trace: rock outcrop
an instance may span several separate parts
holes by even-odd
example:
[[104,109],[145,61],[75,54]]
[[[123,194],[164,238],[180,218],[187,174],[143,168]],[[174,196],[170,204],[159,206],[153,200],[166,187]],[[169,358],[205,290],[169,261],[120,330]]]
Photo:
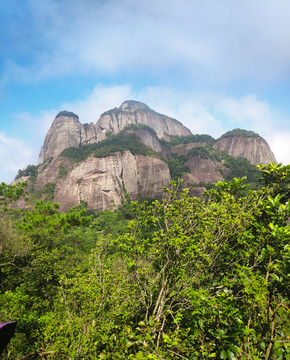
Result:
[[196,142],[194,143],[182,144],[176,145],[171,148],[171,150],[174,154],[181,155],[185,155],[192,149],[198,147],[207,145],[206,144],[206,142]]
[[[168,185],[172,177],[182,177],[184,186],[189,188],[190,194],[200,196],[207,185],[246,173],[253,183],[257,177],[257,170],[253,164],[275,162],[275,158],[267,142],[258,135],[250,131],[236,129],[225,134],[217,140],[207,135],[194,135],[178,121],[153,111],[145,104],[135,101],[125,101],[121,106],[102,114],[96,124],[81,124],[77,115],[67,111],[60,112],[54,120],[45,139],[42,151],[43,163],[30,173],[29,168],[18,175],[30,182],[29,175],[32,174],[30,186],[34,192],[34,198],[47,199],[46,195],[55,202],[60,202],[60,211],[65,211],[83,201],[87,203],[89,209],[96,210],[114,209],[120,205],[127,194],[133,201],[141,197],[159,198],[163,195],[162,188]],[[250,163],[230,158],[223,151],[236,158],[246,158]],[[15,206],[27,207],[24,200]]]
[[171,157],[170,156],[170,151],[164,146],[162,144],[153,129],[144,129],[140,129],[136,128],[138,129],[132,129],[124,130],[123,134],[125,136],[133,134],[138,138],[143,145],[148,148],[160,154],[165,158]]
[[224,171],[224,166],[220,163],[215,162],[210,159],[201,158],[197,156],[192,156],[189,160],[185,162],[185,166],[186,166],[190,169],[190,173],[184,174],[184,179],[186,186],[191,184],[208,183],[213,183],[218,181],[222,181],[224,180],[219,169],[223,169]]
[[87,124],[81,124],[77,115],[73,113],[65,111],[62,111],[57,115],[52,124],[44,140],[44,144],[41,150],[40,157],[41,161],[45,161],[50,158],[58,156],[64,149],[71,147],[78,147],[82,144],[87,144],[96,141],[96,131],[95,127],[93,123]]
[[135,101],[125,101],[120,107],[108,111],[102,114],[96,125],[97,137],[97,141],[104,140],[108,134],[116,134],[122,130],[127,126],[133,124],[142,124],[148,126],[154,130],[160,139],[170,140],[170,135],[183,136],[189,135],[192,133],[178,121],[165,115],[160,114],[152,110],[145,104]]
[[[113,209],[121,204],[122,199],[126,191],[132,200],[136,200],[140,197],[160,198],[162,195],[162,188],[170,183],[170,174],[168,166],[165,162],[158,158],[152,156],[134,155],[128,150],[123,153],[117,152],[110,156],[102,158],[90,157],[78,164],[74,165],[67,159],[61,156],[47,163],[37,178],[35,185],[35,190],[38,191],[47,184],[56,184],[53,201],[61,204],[60,210],[65,211],[83,201],[87,202],[89,209],[98,210]],[[60,167],[67,169],[67,175],[60,177]]]
[[[272,162],[276,162],[275,157],[270,148],[267,142],[262,138],[256,134],[253,134],[253,136],[246,136],[248,133],[243,130],[244,135],[236,136],[230,136],[229,137],[230,133],[223,135],[214,145],[214,147],[220,150],[228,153],[228,154],[237,158],[246,158],[251,164],[256,165],[261,163],[266,164]],[[249,133],[252,134],[252,132],[247,132]]]
[[[67,111],[63,111],[58,114],[54,120],[46,136],[41,152],[40,157],[41,161],[45,161],[50,158],[58,156],[64,149],[71,147],[75,147],[101,141],[105,139],[110,135],[115,135],[130,125],[142,125],[147,126],[154,130],[159,139],[169,140],[171,135],[180,136],[190,135],[192,133],[178,121],[174,119],[151,110],[147,105],[136,101],[125,101],[120,107],[108,111],[101,115],[95,126],[93,123],[87,124],[81,124],[77,115]],[[146,140],[148,144],[148,135]]]

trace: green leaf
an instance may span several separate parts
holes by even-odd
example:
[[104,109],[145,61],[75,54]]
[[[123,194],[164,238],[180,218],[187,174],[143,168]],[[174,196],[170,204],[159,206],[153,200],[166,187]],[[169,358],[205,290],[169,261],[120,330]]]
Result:
[[220,353],[220,359],[227,359],[227,351],[226,350],[222,350]]
[[234,354],[234,353],[229,350],[227,350],[227,356],[229,360],[237,360],[237,359]]

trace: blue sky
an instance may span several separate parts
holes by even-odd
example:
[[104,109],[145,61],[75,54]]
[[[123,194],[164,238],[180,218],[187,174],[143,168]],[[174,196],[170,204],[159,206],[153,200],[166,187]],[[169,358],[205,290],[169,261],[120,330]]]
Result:
[[120,105],[124,100],[133,99],[144,102],[153,109],[178,119],[194,133],[207,133],[217,138],[225,132],[237,127],[256,131],[268,141],[278,161],[290,164],[290,0],[145,0],[0,0],[0,181],[11,182],[18,170],[37,163],[38,155],[45,136],[57,112],[66,109],[78,114],[81,122],[96,122],[102,112]]

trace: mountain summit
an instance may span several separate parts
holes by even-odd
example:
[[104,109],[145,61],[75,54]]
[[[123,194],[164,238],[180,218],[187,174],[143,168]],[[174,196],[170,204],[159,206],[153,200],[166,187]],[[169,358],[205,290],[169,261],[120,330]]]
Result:
[[185,186],[190,189],[191,194],[199,196],[206,187],[212,183],[246,175],[249,182],[257,182],[257,163],[275,162],[275,158],[266,141],[251,131],[236,129],[225,134],[217,140],[208,135],[194,135],[177,120],[152,110],[145,104],[137,101],[127,100],[117,107],[102,114],[96,124],[82,124],[77,114],[67,111],[62,111],[56,115],[46,136],[42,150],[42,163],[37,166],[30,166],[17,174],[18,181],[27,180],[32,193],[29,201],[46,200],[59,202],[61,211],[65,211],[83,201],[87,203],[89,209],[96,210],[112,209],[122,203],[129,196],[133,201],[142,198],[161,198],[162,188],[168,185],[171,179],[183,178]]
[[45,139],[40,158],[44,161],[51,157],[55,157],[68,147],[78,147],[83,145],[101,141],[106,139],[110,135],[115,135],[124,129],[129,125],[144,125],[148,126],[154,130],[160,139],[170,140],[170,136],[185,136],[192,133],[178,121],[165,115],[158,113],[150,109],[146,104],[136,101],[130,100],[122,103],[120,107],[109,110],[102,114],[96,124],[81,124],[77,115],[71,112],[63,111],[57,115],[52,124]]

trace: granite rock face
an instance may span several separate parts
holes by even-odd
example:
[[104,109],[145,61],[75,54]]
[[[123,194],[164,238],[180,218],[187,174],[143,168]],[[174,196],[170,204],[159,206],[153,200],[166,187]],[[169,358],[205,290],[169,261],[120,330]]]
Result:
[[81,140],[82,125],[79,120],[77,116],[57,116],[54,120],[45,138],[43,147],[42,148],[40,156],[43,161],[45,161],[51,157],[55,157],[61,153],[65,149],[69,147],[79,147]]
[[170,151],[164,146],[162,144],[157,136],[155,132],[149,129],[133,129],[131,130],[125,130],[124,132],[124,136],[134,134],[140,141],[146,147],[160,154],[165,158],[171,157],[170,156]]
[[[232,174],[224,155],[219,150],[224,151],[235,158],[246,158],[252,164],[275,162],[275,158],[267,142],[258,135],[251,131],[236,129],[225,134],[220,139],[215,140],[209,136],[192,135],[190,131],[176,120],[151,110],[146,104],[135,101],[125,101],[119,108],[115,108],[102,114],[96,124],[84,124],[80,123],[78,116],[70,112],[62,111],[56,116],[46,136],[42,150],[43,163],[38,166],[37,175],[33,180],[34,192],[42,192],[49,183],[49,189],[54,189],[53,201],[61,204],[60,210],[65,211],[83,201],[87,202],[89,209],[98,210],[113,209],[121,204],[124,197],[127,193],[133,201],[141,197],[158,198],[163,196],[162,188],[168,185],[171,179],[169,165],[173,174],[182,173],[183,185],[189,188],[190,194],[200,197],[206,185],[229,178]],[[80,149],[85,156],[81,157],[70,155],[75,153],[74,148],[62,156],[61,151],[71,147],[77,148],[105,140],[109,140],[99,145]],[[165,143],[171,140],[171,136],[186,136],[191,135],[186,138],[174,138],[172,143]],[[130,138],[127,142],[122,140],[126,137]],[[23,203],[20,207],[26,207]]]
[[[40,157],[41,161],[45,161],[50,158],[58,156],[64,149],[71,147],[76,147],[104,140],[110,135],[115,135],[124,129],[127,125],[145,125],[154,130],[159,139],[169,140],[171,135],[182,136],[190,135],[192,133],[178,121],[169,117],[158,113],[152,110],[145,104],[135,101],[126,101],[120,107],[108,111],[102,115],[95,125],[93,123],[87,124],[81,124],[76,114],[66,112],[62,112],[56,116],[46,136],[41,152]],[[141,140],[148,143],[149,140],[143,136]],[[155,139],[155,145],[152,147],[157,147]]]
[[162,139],[169,140],[171,135],[182,136],[190,135],[192,133],[178,121],[165,115],[160,114],[152,110],[145,104],[135,101],[126,101],[119,107],[102,114],[96,125],[97,137],[97,141],[104,140],[107,134],[116,134],[122,130],[127,126],[133,124],[140,124],[150,126],[156,133],[158,138]]
[[235,136],[231,137],[223,137],[218,140],[214,145],[214,147],[231,155],[237,158],[246,158],[251,164],[256,165],[260,163],[267,164],[271,162],[276,162],[275,157],[266,141],[260,137],[250,137]]
[[204,146],[207,144],[204,142],[196,142],[194,143],[182,144],[176,145],[171,148],[171,150],[174,154],[181,155],[185,155],[191,150],[197,147]]
[[190,169],[190,173],[184,174],[184,180],[187,187],[190,183],[194,184],[203,183],[213,183],[219,181],[223,181],[223,178],[219,169],[219,168],[224,170],[224,166],[220,163],[212,161],[214,160],[201,158],[197,156],[193,156],[184,164]]
[[96,141],[96,131],[95,127],[93,123],[87,124],[81,124],[77,115],[70,113],[67,115],[61,115],[61,112],[60,115],[57,115],[52,124],[45,138],[43,146],[41,150],[40,157],[41,161],[45,161],[51,157],[55,158],[57,156],[65,149],[71,147],[78,147],[83,144],[88,144]]
[[[129,151],[122,152],[117,152],[113,155],[102,158],[90,157],[83,161],[77,164],[73,164],[65,158],[60,156],[46,165],[37,178],[35,185],[35,190],[37,191],[47,184],[56,183],[53,201],[61,204],[60,211],[67,211],[69,207],[78,205],[82,201],[87,202],[89,209],[98,210],[113,209],[121,204],[122,197],[124,197],[126,191],[132,200],[136,200],[140,197],[160,198],[162,195],[162,188],[170,183],[170,174],[168,166],[165,162],[158,158],[152,156],[134,155]],[[60,177],[59,172],[60,167],[64,167],[67,171],[67,175]]]

